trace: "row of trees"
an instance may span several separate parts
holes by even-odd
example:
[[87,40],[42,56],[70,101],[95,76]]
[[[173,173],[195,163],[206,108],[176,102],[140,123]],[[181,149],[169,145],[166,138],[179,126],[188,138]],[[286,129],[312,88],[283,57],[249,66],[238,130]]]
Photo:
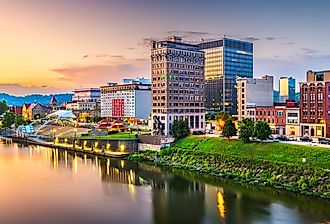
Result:
[[22,115],[15,116],[15,114],[11,112],[6,112],[4,115],[4,117],[2,123],[2,127],[5,128],[10,128],[14,123],[16,127],[17,127],[21,125],[27,125],[31,122],[29,121],[24,119]]
[[[262,140],[268,139],[272,132],[270,127],[269,124],[263,121],[253,122],[250,118],[246,118],[242,120],[242,121],[239,125],[239,138],[245,142],[250,142],[250,139],[254,137],[255,138]],[[222,111],[223,112],[219,112],[216,116],[215,114],[214,117],[217,122],[218,130],[221,131],[223,136],[229,139],[231,137],[237,135],[238,130],[237,129],[233,121],[231,116],[227,113]]]
[[[239,126],[239,138],[245,142],[250,142],[250,139],[254,137],[261,140],[265,140],[269,138],[269,137],[272,133],[271,129],[268,123],[263,121],[254,122],[249,118],[244,118]],[[236,135],[238,131],[231,117],[225,122],[222,133],[224,137],[229,138]]]
[[269,137],[272,133],[272,131],[268,123],[263,121],[253,122],[250,118],[246,118],[244,119],[243,119],[240,125],[240,128],[239,137],[242,141],[246,143],[250,142],[250,139],[254,137],[255,138],[262,140],[265,140],[269,138]]
[[[263,121],[254,122],[249,118],[245,118],[239,125],[239,137],[242,141],[246,142],[250,142],[251,138],[256,138],[262,140],[268,139],[272,132],[269,124]],[[221,126],[223,136],[229,139],[233,136],[237,135],[238,131],[232,118],[229,114],[222,113],[217,116],[222,122],[223,126]],[[189,135],[190,133],[190,129],[186,121],[182,120],[175,120],[171,127],[171,133],[175,138],[179,139]]]

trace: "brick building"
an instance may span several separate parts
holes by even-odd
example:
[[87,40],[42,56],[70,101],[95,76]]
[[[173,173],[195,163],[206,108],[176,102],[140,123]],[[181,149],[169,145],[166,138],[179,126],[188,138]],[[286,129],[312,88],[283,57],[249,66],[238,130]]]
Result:
[[330,108],[330,71],[307,71],[306,77],[307,81],[305,82],[300,82],[300,117],[301,135],[306,135],[312,137],[325,137],[330,138],[330,114],[329,116]]

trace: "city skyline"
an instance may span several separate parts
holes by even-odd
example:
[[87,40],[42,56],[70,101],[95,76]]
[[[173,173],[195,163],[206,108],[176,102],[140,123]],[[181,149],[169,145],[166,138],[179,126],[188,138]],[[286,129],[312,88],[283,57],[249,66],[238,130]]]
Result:
[[254,77],[260,77],[265,74],[274,75],[275,79],[275,88],[279,89],[277,81],[281,76],[293,76],[297,81],[303,81],[307,70],[328,70],[327,61],[330,57],[330,45],[325,41],[330,31],[325,29],[330,18],[326,11],[330,4],[326,1],[309,2],[293,1],[289,3],[285,1],[267,2],[257,0],[247,3],[243,1],[206,1],[200,2],[178,1],[156,2],[144,0],[139,2],[127,0],[123,1],[87,0],[83,1],[71,0],[63,2],[33,0],[19,1],[0,0],[0,26],[4,27],[0,40],[0,91],[19,95],[37,93],[71,92],[74,88],[87,87],[96,87],[105,84],[109,81],[118,81],[126,77],[150,77],[150,48],[148,44],[151,39],[160,40],[174,33],[182,36],[185,42],[197,43],[202,40],[219,39],[225,36],[254,42]]

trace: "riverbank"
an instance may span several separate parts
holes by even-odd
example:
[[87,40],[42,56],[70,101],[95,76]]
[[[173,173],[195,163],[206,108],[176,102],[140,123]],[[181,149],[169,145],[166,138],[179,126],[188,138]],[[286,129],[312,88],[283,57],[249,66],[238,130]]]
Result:
[[100,156],[112,158],[122,158],[126,157],[130,154],[126,152],[119,152],[102,149],[93,148],[85,147],[77,145],[72,145],[65,143],[66,144],[47,142],[41,140],[24,138],[14,137],[12,137],[12,141],[16,143],[24,144],[41,146],[46,147],[57,149],[66,150],[79,153],[83,153],[98,156]]
[[266,186],[271,186],[279,189],[283,189],[308,195],[313,195],[330,199],[330,150],[325,148],[293,145],[277,143],[252,143],[246,144],[237,140],[227,140],[216,138],[208,138],[202,137],[190,136],[176,142],[172,147],[163,150],[159,152],[144,151],[129,156],[128,159],[132,160],[149,162],[159,166],[168,166],[205,173],[216,176],[226,177],[244,183]]

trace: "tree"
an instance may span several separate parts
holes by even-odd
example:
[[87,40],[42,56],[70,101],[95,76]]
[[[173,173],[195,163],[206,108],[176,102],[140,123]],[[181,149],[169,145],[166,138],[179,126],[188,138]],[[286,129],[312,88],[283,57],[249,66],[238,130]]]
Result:
[[173,137],[180,139],[189,135],[190,133],[190,129],[186,121],[182,120],[175,120],[172,125],[170,130],[172,133]]
[[17,127],[21,125],[27,125],[30,123],[24,119],[22,115],[18,115],[17,117],[16,115],[14,122],[16,127]]
[[0,115],[7,111],[8,109],[6,102],[7,101],[2,100],[4,101],[0,101]]
[[92,122],[91,121],[91,117],[90,116],[86,116],[85,118],[85,122],[88,123]]
[[231,138],[229,137],[235,136],[237,134],[237,130],[234,123],[233,124],[232,118],[229,118],[225,123],[223,129],[223,133],[222,131],[223,136],[229,139]]
[[8,113],[5,113],[3,120],[2,126],[5,128],[10,128],[13,123],[14,125],[15,120],[15,116],[14,113],[10,112],[6,112]]
[[253,137],[254,131],[254,123],[250,118],[246,118],[244,119],[243,119],[240,125],[239,129],[240,129],[239,133],[239,137],[242,141],[246,143],[250,142],[250,137]]
[[258,138],[256,139],[265,140],[269,138],[269,137],[272,133],[271,129],[268,123],[267,123],[263,121],[259,121],[255,124],[254,133],[254,137]]
[[230,114],[224,111],[219,112],[216,116],[217,123],[218,129],[219,131],[223,131],[224,127],[225,124],[227,120],[231,118],[231,116],[229,115]]
[[92,122],[95,123],[96,123],[102,120],[102,118],[101,117],[96,115],[97,116],[93,116],[91,119]]
[[216,115],[214,114],[207,114],[206,113],[205,118],[207,121],[211,121],[216,120]]

